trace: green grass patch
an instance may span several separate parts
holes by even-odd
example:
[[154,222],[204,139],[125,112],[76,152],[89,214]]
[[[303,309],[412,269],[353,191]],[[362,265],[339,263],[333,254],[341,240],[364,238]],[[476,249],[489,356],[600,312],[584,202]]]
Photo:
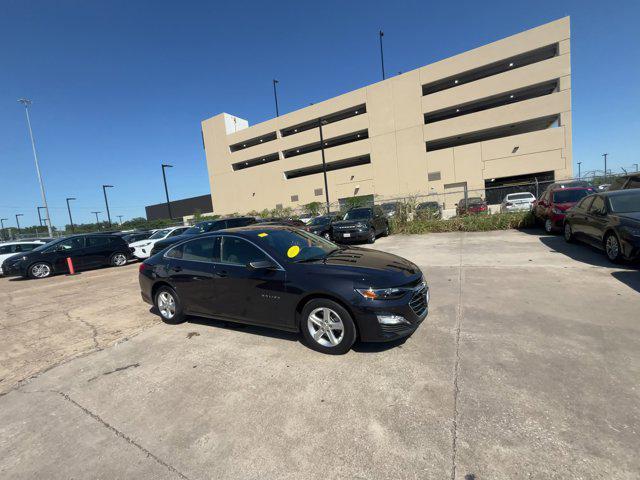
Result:
[[471,232],[529,228],[535,226],[535,221],[531,212],[516,212],[512,213],[501,213],[482,215],[483,214],[460,216],[445,220],[431,219],[425,219],[405,220],[392,218],[390,222],[391,232],[395,234],[416,234],[436,232],[447,232],[464,231]]

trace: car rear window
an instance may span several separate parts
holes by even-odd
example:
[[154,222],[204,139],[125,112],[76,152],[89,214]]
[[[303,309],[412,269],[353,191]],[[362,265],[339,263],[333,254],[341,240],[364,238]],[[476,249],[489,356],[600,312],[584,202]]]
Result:
[[529,199],[533,198],[533,195],[530,193],[519,193],[515,194],[512,194],[508,195],[508,199],[511,200],[525,199]]
[[609,202],[611,206],[611,210],[616,213],[623,213],[640,212],[640,190],[623,190],[624,193],[609,196]]

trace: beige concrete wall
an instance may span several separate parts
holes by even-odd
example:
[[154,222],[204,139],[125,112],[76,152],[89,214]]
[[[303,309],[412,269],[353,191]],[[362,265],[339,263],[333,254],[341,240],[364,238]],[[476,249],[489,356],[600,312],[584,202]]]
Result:
[[[219,214],[274,208],[278,204],[296,208],[313,201],[324,201],[324,182],[322,173],[293,179],[285,179],[284,171],[321,164],[320,151],[287,158],[282,156],[282,151],[320,141],[318,128],[283,137],[279,130],[366,103],[366,113],[327,125],[323,129],[325,139],[367,129],[370,138],[325,150],[326,161],[331,162],[366,154],[370,154],[371,164],[328,172],[329,193],[332,203],[347,196],[372,194],[380,199],[419,194],[444,194],[445,186],[466,182],[469,189],[483,187],[486,179],[554,170],[557,179],[572,176],[571,126],[570,26],[567,17],[403,74],[229,134],[226,133],[224,113],[206,120],[202,124],[214,209]],[[559,55],[546,60],[428,95],[422,96],[422,85],[556,43]],[[559,80],[559,91],[549,95],[424,125],[424,113],[453,107],[555,79]],[[429,152],[425,149],[425,142],[483,130],[542,117],[548,115],[560,115],[560,127]],[[234,172],[232,164],[279,152],[280,160]],[[230,145],[277,131],[277,139],[235,152],[230,152]],[[440,180],[428,182],[428,172],[440,172]],[[315,196],[314,189],[323,188],[323,195]],[[298,202],[290,201],[293,195],[298,195]]]

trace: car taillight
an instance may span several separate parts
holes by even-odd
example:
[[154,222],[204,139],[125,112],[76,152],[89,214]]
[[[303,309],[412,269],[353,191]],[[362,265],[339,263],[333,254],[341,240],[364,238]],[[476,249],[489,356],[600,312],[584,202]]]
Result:
[[149,266],[147,264],[143,263],[141,263],[139,267],[139,272],[141,273],[149,268]]

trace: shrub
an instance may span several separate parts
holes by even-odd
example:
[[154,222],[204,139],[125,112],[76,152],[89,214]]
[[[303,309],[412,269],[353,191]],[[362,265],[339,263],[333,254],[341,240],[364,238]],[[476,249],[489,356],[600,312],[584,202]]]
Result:
[[466,231],[470,232],[527,228],[534,226],[535,222],[534,218],[531,212],[515,212],[513,213],[500,213],[485,215],[472,215],[456,217],[447,220],[429,219],[420,217],[410,221],[404,221],[400,218],[391,218],[390,223],[392,233],[407,234],[415,234],[435,232],[443,232]]

